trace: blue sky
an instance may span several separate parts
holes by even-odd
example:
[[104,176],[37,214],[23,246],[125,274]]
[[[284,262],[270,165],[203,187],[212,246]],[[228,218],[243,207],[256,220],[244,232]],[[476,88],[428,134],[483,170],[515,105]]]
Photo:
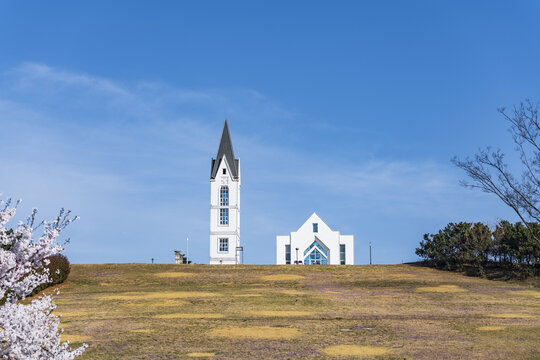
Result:
[[356,263],[369,263],[368,242],[372,242],[375,263],[396,263],[415,260],[414,250],[425,232],[434,232],[450,221],[483,221],[492,225],[499,219],[517,220],[514,215],[493,197],[458,186],[463,174],[450,163],[451,157],[471,155],[480,147],[490,145],[512,151],[507,125],[495,110],[526,99],[540,100],[540,4],[532,1],[477,1],[265,2],[168,2],[102,1],[16,2],[0,1],[0,165],[0,193],[23,200],[17,217],[23,219],[35,205],[43,218],[51,218],[61,206],[71,209],[82,218],[65,232],[72,240],[66,252],[74,263],[173,261],[173,249],[184,249],[185,236],[189,236],[194,262],[208,262],[210,158],[216,153],[224,119],[228,117],[235,153],[242,159],[242,238],[247,263],[275,263],[275,236],[295,230],[315,211],[334,229],[356,236]]

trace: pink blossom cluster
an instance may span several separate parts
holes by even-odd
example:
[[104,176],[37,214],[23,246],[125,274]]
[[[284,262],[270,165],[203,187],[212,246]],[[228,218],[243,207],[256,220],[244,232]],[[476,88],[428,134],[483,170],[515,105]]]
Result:
[[39,224],[44,226],[42,235],[34,240],[35,229],[32,224],[36,211],[30,217],[28,223],[19,222],[16,228],[12,230],[4,227],[15,214],[15,207],[9,207],[9,203],[0,202],[0,359],[55,359],[64,360],[73,359],[83,353],[87,345],[74,350],[69,349],[69,342],[62,343],[60,337],[62,330],[58,329],[60,318],[51,313],[56,307],[51,296],[42,296],[27,305],[20,304],[18,300],[23,300],[39,285],[50,281],[48,272],[41,270],[47,263],[46,258],[62,251],[62,247],[57,244],[56,240],[61,230],[74,219],[60,216],[53,222]]

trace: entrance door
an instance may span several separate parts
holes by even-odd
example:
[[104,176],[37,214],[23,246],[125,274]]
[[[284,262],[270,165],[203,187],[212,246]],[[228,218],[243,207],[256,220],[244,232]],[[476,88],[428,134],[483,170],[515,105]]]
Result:
[[317,247],[314,247],[312,251],[305,257],[304,263],[310,265],[319,265],[323,264],[323,265],[327,264],[327,257],[322,252],[321,253]]

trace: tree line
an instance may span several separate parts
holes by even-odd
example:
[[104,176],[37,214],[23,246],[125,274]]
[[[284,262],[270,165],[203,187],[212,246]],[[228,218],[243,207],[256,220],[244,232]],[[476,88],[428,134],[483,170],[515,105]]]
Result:
[[536,239],[540,238],[540,223],[511,223],[507,221],[500,221],[492,231],[486,224],[465,222],[455,223],[450,223],[436,234],[426,234],[415,252],[429,265],[444,269],[462,271],[467,267],[472,268],[477,275],[484,276],[486,267],[491,266],[510,269],[516,276],[523,277],[540,274],[540,242]]
[[520,161],[510,165],[505,159],[505,155],[500,149],[484,148],[473,156],[462,159],[455,157],[451,160],[457,167],[465,171],[468,178],[460,183],[465,186],[495,195],[518,216],[521,221],[514,224],[507,221],[500,221],[492,232],[487,225],[480,223],[450,223],[436,234],[426,234],[415,253],[430,264],[449,269],[460,269],[467,265],[472,267],[480,275],[484,275],[484,266],[491,264],[512,269],[520,276],[538,274],[540,259],[540,104],[527,99],[508,111],[505,107],[497,109],[509,126],[509,130]]

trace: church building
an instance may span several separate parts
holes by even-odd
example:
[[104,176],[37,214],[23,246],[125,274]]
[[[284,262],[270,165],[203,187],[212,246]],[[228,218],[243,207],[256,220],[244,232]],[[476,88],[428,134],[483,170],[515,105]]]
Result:
[[291,264],[350,265],[354,264],[354,235],[341,235],[339,231],[334,231],[314,212],[305,223],[296,231],[291,232],[290,235],[278,235],[276,238],[277,247],[276,251],[277,257],[276,262],[278,265],[283,264]]
[[225,122],[216,158],[212,159],[210,179],[211,189],[210,212],[210,264],[239,264],[241,259],[239,251],[241,251],[240,242],[240,189],[241,185],[240,164],[240,159],[235,158],[228,128],[227,119]]

